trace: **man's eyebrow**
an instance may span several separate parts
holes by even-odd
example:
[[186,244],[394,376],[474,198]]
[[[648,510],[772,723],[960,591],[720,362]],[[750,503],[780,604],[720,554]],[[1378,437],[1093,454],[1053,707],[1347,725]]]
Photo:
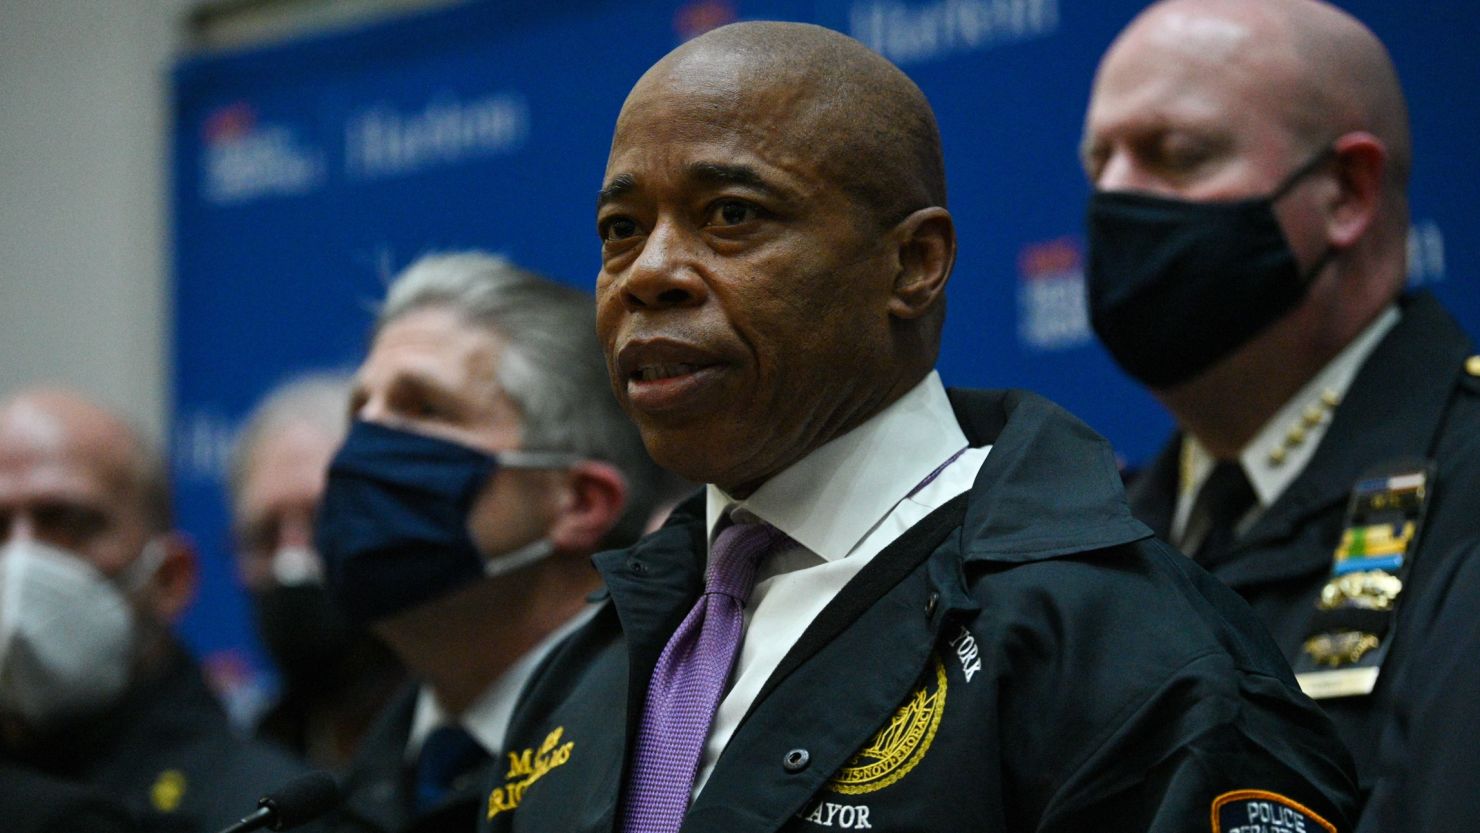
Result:
[[[792,191],[769,181],[751,166],[710,162],[695,162],[686,167],[687,178],[706,185],[738,185],[764,193],[784,201],[794,200],[795,195]],[[598,209],[610,202],[626,195],[637,188],[636,178],[630,174],[620,174],[613,177],[609,183],[598,192],[597,201]]]
[[721,184],[747,187],[783,200],[790,200],[794,196],[792,192],[769,181],[753,168],[747,165],[727,164],[712,162],[697,162],[688,166],[687,173],[693,179],[701,183],[713,185]]
[[599,190],[597,198],[597,208],[598,208],[634,189],[636,185],[634,177],[629,174],[618,174],[607,185]]

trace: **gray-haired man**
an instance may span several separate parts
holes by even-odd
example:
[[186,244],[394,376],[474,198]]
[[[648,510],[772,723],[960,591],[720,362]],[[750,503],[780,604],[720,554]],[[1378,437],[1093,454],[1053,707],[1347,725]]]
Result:
[[392,705],[364,743],[348,782],[345,830],[409,831],[472,828],[482,778],[495,766],[515,698],[542,655],[586,617],[588,596],[600,584],[587,559],[597,549],[635,539],[649,514],[656,470],[612,396],[595,336],[591,298],[481,253],[426,256],[397,276],[379,316],[369,354],[357,373],[349,409],[356,421],[332,463],[316,536],[332,592],[352,618],[370,624],[422,681]]
[[328,463],[345,438],[347,405],[353,379],[346,373],[317,372],[298,375],[269,392],[250,414],[233,448],[228,476],[237,572],[250,597],[255,629],[279,674],[277,698],[256,723],[256,735],[281,745],[318,766],[342,771],[349,763],[367,729],[405,679],[400,663],[382,642],[349,622],[324,587],[322,561],[313,547],[313,522],[324,491]]

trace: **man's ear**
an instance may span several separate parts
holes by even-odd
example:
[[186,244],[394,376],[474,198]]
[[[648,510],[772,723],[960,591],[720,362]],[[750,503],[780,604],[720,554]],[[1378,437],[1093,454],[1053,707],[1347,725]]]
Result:
[[171,532],[155,537],[153,546],[160,547],[162,552],[159,562],[143,589],[143,604],[161,624],[172,624],[180,618],[195,598],[198,586],[198,560],[194,544],[189,537],[179,532]]
[[1333,191],[1324,206],[1326,231],[1331,244],[1345,249],[1357,242],[1369,228],[1379,212],[1384,191],[1388,152],[1381,140],[1369,133],[1357,131],[1343,135],[1334,142],[1336,182],[1338,187]]
[[898,248],[898,265],[888,309],[892,316],[903,319],[916,319],[925,315],[940,303],[955,260],[957,246],[953,220],[946,208],[930,207],[915,211],[895,226],[890,235]]
[[625,478],[616,467],[602,461],[588,460],[576,464],[567,471],[559,512],[551,528],[550,537],[557,551],[587,553],[594,552],[621,517],[627,501],[628,490]]

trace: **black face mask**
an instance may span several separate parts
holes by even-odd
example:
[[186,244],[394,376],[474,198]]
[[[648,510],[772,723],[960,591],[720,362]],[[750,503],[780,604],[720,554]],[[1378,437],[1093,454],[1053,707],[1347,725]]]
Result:
[[319,687],[332,678],[358,638],[364,638],[361,631],[353,627],[323,586],[315,584],[288,585],[275,584],[252,594],[252,606],[255,623],[264,645],[283,678],[284,688],[288,690]]
[[495,456],[452,442],[367,422],[355,422],[331,464],[316,526],[316,547],[323,558],[329,590],[353,623],[363,624],[386,618],[448,595],[482,578],[490,571],[468,531],[469,513],[482,489],[498,468],[561,468],[579,458],[565,453],[511,451]]
[[1273,204],[1333,154],[1329,147],[1298,168],[1267,196],[1228,202],[1195,202],[1138,193],[1097,191],[1090,197],[1087,220],[1089,258],[1087,284],[1091,322],[1102,343],[1125,371],[1153,389],[1171,388],[1192,379],[1230,354],[1300,304],[1313,278],[1335,252],[1329,252],[1303,275],[1273,211]]

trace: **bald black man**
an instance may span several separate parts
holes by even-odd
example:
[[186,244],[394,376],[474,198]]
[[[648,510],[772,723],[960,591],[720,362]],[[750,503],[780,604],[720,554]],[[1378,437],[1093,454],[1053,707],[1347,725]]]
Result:
[[596,557],[610,600],[532,679],[511,726],[503,775],[490,786],[483,827],[496,831],[1139,831],[1236,830],[1258,822],[1343,831],[1353,789],[1348,757],[1243,603],[1130,517],[1106,443],[1053,404],[1025,392],[946,391],[934,370],[955,243],[934,116],[919,89],[889,63],[843,35],[801,24],[749,23],[720,28],[675,50],[638,81],[619,117],[596,215],[603,248],[596,317],[615,391],[657,461],[708,487],[633,548]]

